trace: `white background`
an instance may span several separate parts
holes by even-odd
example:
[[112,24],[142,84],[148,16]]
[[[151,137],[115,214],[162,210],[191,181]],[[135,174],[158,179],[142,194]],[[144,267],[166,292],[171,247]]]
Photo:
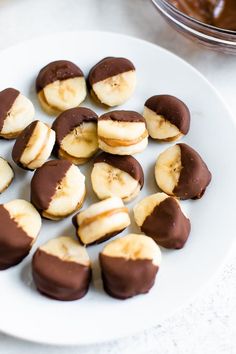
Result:
[[[236,57],[217,53],[211,52],[190,42],[172,30],[160,17],[149,0],[7,0],[0,0],[0,50],[18,42],[41,35],[60,31],[85,29],[113,31],[123,33],[142,38],[162,46],[177,54],[196,67],[215,85],[230,107],[234,115],[236,115]],[[232,254],[226,266],[211,287],[205,290],[203,294],[179,313],[157,327],[138,334],[133,337],[101,345],[85,347],[50,347],[21,341],[0,333],[0,354],[20,353],[29,354],[43,353],[56,354],[104,354],[108,353],[115,354],[137,353],[154,354],[201,354],[232,354],[236,353],[236,249],[232,249]],[[222,117],[222,139],[224,139],[224,117]],[[232,151],[232,159],[236,152]]]

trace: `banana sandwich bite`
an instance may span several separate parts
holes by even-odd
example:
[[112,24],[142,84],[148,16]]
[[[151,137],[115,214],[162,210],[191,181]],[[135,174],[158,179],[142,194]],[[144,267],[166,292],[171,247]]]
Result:
[[180,143],[169,148],[159,155],[155,167],[155,176],[157,184],[161,190],[170,195],[176,196],[181,199],[198,199],[202,197],[211,180],[211,174],[207,166],[198,153],[192,148],[186,144]]
[[50,160],[42,165],[41,167],[36,170],[31,181],[31,201],[44,218],[55,220],[61,219],[80,209],[83,203],[85,195],[85,177],[80,171],[78,167],[66,160]]
[[128,202],[134,199],[139,193],[143,186],[144,182],[144,175],[142,167],[139,163],[134,157],[127,155],[122,156],[118,155],[114,155],[103,152],[95,158],[94,163],[93,169],[91,175],[92,186],[94,191],[99,199],[105,199],[112,196],[116,196],[121,198],[124,202]]
[[146,121],[149,134],[152,138],[159,140],[166,141],[174,141],[179,139],[188,133],[190,125],[190,112],[188,108],[184,102],[173,96],[169,95],[158,95],[150,97],[145,103],[144,110],[144,117]]
[[50,156],[55,142],[55,132],[46,124],[38,120],[33,122],[27,127],[26,127],[18,137],[13,147],[12,154],[12,158],[15,163],[20,167],[31,170],[38,168],[43,165]]
[[133,111],[118,110],[116,111],[111,111],[100,116],[98,120],[98,137],[99,147],[106,152],[113,154],[122,155],[131,155],[143,151],[147,147],[148,141],[148,132],[146,128],[145,120],[142,115],[138,113]]
[[62,236],[57,238],[52,239],[37,249],[33,257],[32,264],[32,272],[34,281],[39,292],[49,297],[59,300],[67,301],[80,299],[87,293],[91,279],[91,264],[85,248],[76,241],[70,237]]
[[130,98],[133,93],[136,86],[136,71],[134,66],[132,62],[126,58],[112,57],[107,57],[98,62],[90,71],[88,79],[88,83],[90,87],[92,97],[98,102],[111,107],[123,104],[125,102]]
[[10,185],[14,178],[14,172],[8,161],[1,157],[0,158],[0,193],[4,192]]
[[107,244],[99,255],[104,289],[110,296],[120,299],[126,299],[139,294],[145,294],[151,289],[154,284],[156,276],[160,266],[161,260],[161,252],[159,246],[149,237],[144,235],[130,234],[121,238],[114,240]]
[[32,204],[24,200],[18,199],[0,205],[0,270],[6,269],[19,263],[23,258],[27,256],[31,249],[31,248],[37,237],[41,228],[41,218],[39,214]]
[[58,60],[48,64],[40,70],[36,80],[36,89],[39,101],[43,109],[49,114],[54,115],[71,108],[79,106],[84,100],[86,96],[86,83],[83,72],[78,66],[71,62],[66,60]]
[[130,219],[129,215],[128,210],[124,205],[122,200],[118,197],[112,197],[91,205],[85,210],[80,212],[73,217],[73,223],[76,229],[76,234],[80,242],[85,245],[97,244],[102,242],[118,234],[123,231],[126,227],[130,225]]
[[175,198],[169,196],[164,193],[157,193],[149,196],[140,201],[134,208],[134,217],[137,224],[141,229],[142,232],[151,237],[157,244],[166,248],[179,249],[183,247],[188,238],[191,228],[189,219],[184,215],[178,202]]
[[0,92],[0,137],[7,139],[13,139],[17,137],[25,127],[33,121],[35,113],[34,107],[30,100],[23,95],[17,90],[13,88],[8,88]]
[[54,122],[52,126],[56,133],[56,143],[54,151],[59,158],[66,159],[70,161],[75,164],[82,164],[86,162],[97,152],[98,148],[97,125],[97,121],[98,117],[95,112],[87,108],[81,107],[76,107],[68,110],[60,114]]

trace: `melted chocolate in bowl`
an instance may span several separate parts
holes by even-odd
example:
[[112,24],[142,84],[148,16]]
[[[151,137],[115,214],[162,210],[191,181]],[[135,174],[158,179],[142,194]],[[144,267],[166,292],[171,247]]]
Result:
[[236,30],[236,0],[169,0],[169,2],[182,12],[183,12],[189,16],[207,24],[217,27],[230,30]]

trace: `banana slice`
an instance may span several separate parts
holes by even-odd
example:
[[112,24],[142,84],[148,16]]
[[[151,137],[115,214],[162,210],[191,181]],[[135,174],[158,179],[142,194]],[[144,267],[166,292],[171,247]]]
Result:
[[173,96],[167,95],[157,95],[151,97],[145,102],[144,111],[144,117],[146,121],[149,134],[152,138],[164,141],[174,141],[180,139],[184,135],[188,134],[190,123],[190,113],[188,108],[182,101],[177,98]]
[[70,237],[62,236],[51,240],[38,248],[33,257],[32,266],[33,277],[38,290],[43,294],[52,298],[65,301],[80,299],[87,293],[91,279],[91,264],[85,248],[76,241]]
[[140,201],[134,208],[134,217],[137,224],[145,234],[153,238],[154,241],[159,245],[167,248],[176,249],[182,248],[185,244],[189,236],[190,230],[190,222],[183,213],[178,202],[175,198],[171,197],[164,193],[158,193],[149,196]]
[[96,83],[92,85],[93,91],[96,97],[101,103],[106,105],[110,107],[121,105],[127,101],[132,95],[135,89],[136,85],[136,72],[133,70],[113,76]]
[[125,156],[113,155],[105,153],[102,153],[96,157],[94,161],[94,166],[91,175],[92,186],[94,191],[99,199],[105,199],[112,196],[116,196],[121,198],[124,202],[128,202],[134,199],[139,193],[143,186],[144,182],[144,176],[143,171],[141,166],[137,160],[131,156]]
[[81,107],[76,107],[78,108],[73,108],[62,113],[54,122],[52,126],[56,133],[56,142],[55,151],[58,157],[63,159],[67,159],[73,163],[77,164],[81,164],[86,162],[97,152],[98,148],[97,125],[97,120],[98,118],[95,112],[87,108]]
[[73,78],[60,81],[58,80],[46,86],[43,90],[45,99],[48,105],[55,108],[59,111],[64,111],[70,108],[76,107],[83,102],[86,96],[86,83],[84,77],[80,77],[78,78]]
[[73,222],[76,229],[77,235],[79,239],[82,244],[89,245],[102,242],[118,234],[130,225],[130,220],[128,210],[124,205],[121,199],[117,197],[112,197],[92,205],[85,210],[79,213],[73,218]]
[[23,258],[27,256],[41,229],[41,218],[39,214],[32,204],[24,200],[18,199],[19,200],[14,200],[4,204],[0,205],[0,222],[1,226],[0,235],[0,269],[6,269],[20,262]]
[[157,272],[161,262],[161,252],[159,247],[151,238],[144,235],[130,234],[110,242],[104,248],[99,257],[101,267],[104,290],[113,297],[121,299],[126,299],[136,295],[146,293],[151,289],[154,284]]
[[[158,206],[165,200],[170,197],[167,194],[163,193],[157,193],[143,199],[135,206],[133,210],[134,212],[134,217],[135,221],[139,227],[141,227],[148,216],[151,215],[156,206]],[[176,201],[178,204],[177,200]]]
[[35,112],[34,107],[30,100],[21,94],[19,91],[12,88],[8,88],[0,92],[0,137],[7,139],[13,139],[17,137],[27,125],[31,123],[33,120]]
[[112,107],[123,104],[125,102],[131,97],[135,89],[136,85],[136,71],[134,66],[130,60],[124,58],[108,57],[102,60],[95,65],[90,71],[88,79],[91,88],[91,92],[92,96],[96,101],[108,106]]
[[1,193],[7,189],[10,185],[14,178],[14,172],[11,166],[10,165],[4,158],[0,157],[0,193]]
[[148,143],[148,134],[144,118],[136,112],[132,111],[112,111],[102,115],[98,120],[98,137],[99,147],[103,150],[112,154],[123,155],[131,155],[143,151],[146,147]]
[[52,62],[47,65],[40,71],[36,80],[36,88],[38,95],[39,100],[43,109],[49,114],[53,115],[66,110],[72,108],[79,106],[84,100],[86,96],[87,92],[86,87],[86,82],[83,73],[80,68],[71,62],[63,60]]
[[51,160],[42,165],[34,174],[31,183],[31,198],[32,202],[41,213],[43,217],[54,220],[58,220],[63,218],[80,209],[83,203],[85,195],[85,177],[75,165],[66,160]]
[[205,163],[196,151],[186,144],[178,144],[169,148],[159,155],[155,167],[155,176],[157,184],[165,193],[175,196],[181,199],[198,199],[202,197],[211,180],[211,174]]
[[55,132],[46,124],[40,121],[34,121],[20,134],[15,143],[13,147],[12,153],[12,157],[15,163],[19,166],[25,169],[33,170],[42,166],[50,156],[55,142]]
[[178,184],[182,167],[181,158],[181,151],[179,145],[176,145],[169,148],[159,155],[156,163],[155,170],[155,175],[156,181],[160,189],[166,193],[170,195],[174,195],[174,189]]

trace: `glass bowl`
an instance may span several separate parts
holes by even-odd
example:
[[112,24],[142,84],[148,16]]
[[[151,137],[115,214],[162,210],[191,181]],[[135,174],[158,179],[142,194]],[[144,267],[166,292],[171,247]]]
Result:
[[220,28],[215,27],[199,21],[181,12],[172,5],[166,0],[151,0],[159,12],[170,25],[180,32],[193,41],[204,45],[211,49],[216,50],[227,53],[236,54],[236,31],[228,30]]

